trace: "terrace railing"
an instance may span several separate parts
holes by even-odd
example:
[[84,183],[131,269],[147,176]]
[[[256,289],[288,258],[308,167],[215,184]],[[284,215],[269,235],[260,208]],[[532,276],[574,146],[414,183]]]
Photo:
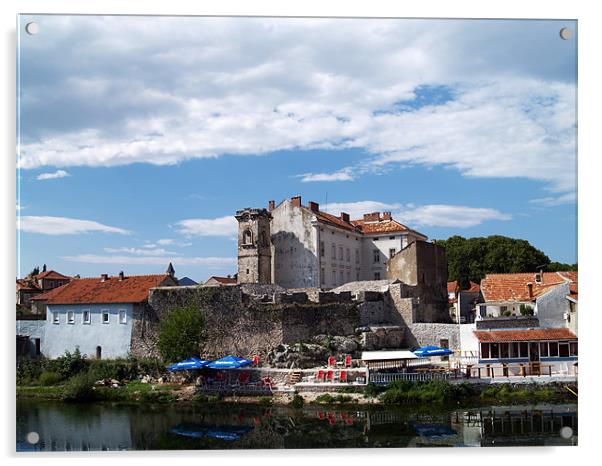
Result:
[[423,372],[421,373],[370,373],[370,382],[377,384],[388,384],[397,381],[420,381],[443,380],[449,380],[450,374],[446,372]]

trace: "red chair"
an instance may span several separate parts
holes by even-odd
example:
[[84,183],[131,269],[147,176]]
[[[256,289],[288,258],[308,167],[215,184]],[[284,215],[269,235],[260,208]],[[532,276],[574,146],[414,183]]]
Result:
[[330,370],[326,372],[326,382],[333,382],[334,380],[334,371]]
[[270,377],[266,377],[263,377],[262,381],[263,385],[267,387],[271,390],[271,389],[275,388],[275,384],[271,381]]
[[350,418],[349,418],[345,420],[345,423],[348,425],[353,425],[353,420]]
[[345,367],[350,367],[351,365],[352,359],[350,355],[346,355],[345,360],[345,364],[344,362]]
[[323,370],[319,370],[316,375],[316,380],[319,382],[323,381],[325,376],[325,374]]
[[252,363],[254,366],[258,366],[260,362],[260,360],[259,356],[256,355],[252,357]]
[[326,416],[325,417],[325,413],[320,411],[319,413],[318,411],[318,417],[320,420],[324,420]]
[[246,384],[249,382],[250,378],[250,374],[247,372],[241,372],[239,375],[238,379],[238,383],[241,384]]
[[334,367],[336,365],[336,361],[334,357],[332,356],[331,355],[328,359],[328,366],[330,367]]
[[340,382],[347,382],[347,371],[341,371],[340,374]]

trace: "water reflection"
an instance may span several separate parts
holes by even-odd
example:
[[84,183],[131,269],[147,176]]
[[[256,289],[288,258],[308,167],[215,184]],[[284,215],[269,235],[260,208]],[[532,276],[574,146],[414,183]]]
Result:
[[[96,404],[76,405],[53,402],[17,402],[17,451],[74,451],[107,450],[290,448],[479,446],[538,445],[577,445],[577,405],[490,407],[467,409],[387,409],[379,408],[355,410],[309,406],[299,411],[284,407],[262,407],[243,405],[196,405],[188,404],[156,405]],[[26,439],[30,432],[39,433],[39,441],[31,445]]]

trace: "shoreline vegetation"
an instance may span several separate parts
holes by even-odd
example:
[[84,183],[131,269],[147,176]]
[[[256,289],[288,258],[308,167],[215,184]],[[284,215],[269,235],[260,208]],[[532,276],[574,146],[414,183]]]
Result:
[[275,405],[288,405],[295,409],[308,405],[408,405],[486,403],[508,404],[577,402],[577,397],[560,384],[540,385],[536,384],[522,385],[499,384],[493,385],[477,385],[465,383],[451,383],[443,381],[417,382],[394,382],[386,386],[371,384],[364,387],[351,386],[341,387],[331,392],[276,393],[272,396],[210,395],[198,393],[193,380],[176,383],[168,380],[163,362],[155,359],[87,360],[76,351],[52,360],[22,360],[17,368],[16,399],[60,400],[66,402],[136,402],[159,403],[181,402],[204,403],[246,403],[264,406]]

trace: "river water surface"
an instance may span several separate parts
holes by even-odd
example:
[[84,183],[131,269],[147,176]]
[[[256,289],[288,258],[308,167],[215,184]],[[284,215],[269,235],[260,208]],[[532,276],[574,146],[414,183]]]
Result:
[[522,406],[490,406],[470,408],[408,408],[307,406],[298,410],[286,407],[262,407],[249,405],[176,403],[172,404],[124,404],[120,403],[68,404],[58,402],[18,401],[17,406],[17,451],[56,451],[224,449],[402,447],[469,447],[577,445],[577,404]]

